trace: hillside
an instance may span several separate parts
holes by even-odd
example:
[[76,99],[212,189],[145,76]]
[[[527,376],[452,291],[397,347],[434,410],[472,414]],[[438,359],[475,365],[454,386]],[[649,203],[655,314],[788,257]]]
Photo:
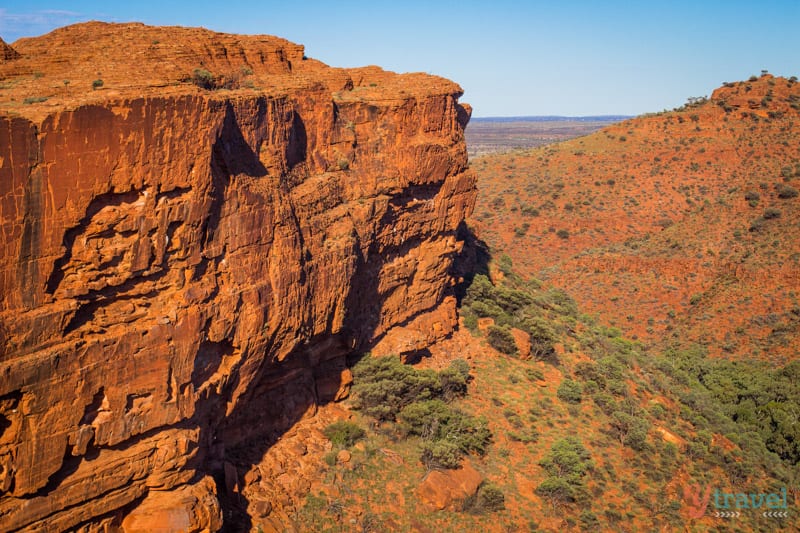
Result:
[[602,323],[615,326],[645,343],[658,346],[703,344],[711,355],[785,362],[800,353],[800,301],[800,247],[799,230],[800,146],[797,141],[800,116],[800,83],[767,75],[744,82],[729,83],[715,91],[709,100],[695,99],[680,110],[643,116],[613,125],[597,133],[541,149],[482,157],[471,164],[478,174],[480,193],[473,221],[478,233],[498,253],[507,253],[522,274],[534,276],[566,290]]

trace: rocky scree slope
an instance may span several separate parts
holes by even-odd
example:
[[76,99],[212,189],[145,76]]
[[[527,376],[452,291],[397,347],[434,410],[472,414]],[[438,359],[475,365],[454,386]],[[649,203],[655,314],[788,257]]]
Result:
[[453,330],[455,314],[447,270],[460,246],[454,232],[475,203],[474,177],[468,172],[464,132],[471,110],[457,101],[463,91],[449,80],[422,74],[395,75],[377,68],[335,69],[305,57],[303,47],[275,37],[225,35],[201,29],[87,22],[3,46],[0,64],[0,530],[141,529],[145,513],[165,526],[183,530],[220,529],[224,504],[243,482],[233,460],[239,448],[264,447],[318,405],[345,396],[349,378],[344,355],[395,338],[414,349]]

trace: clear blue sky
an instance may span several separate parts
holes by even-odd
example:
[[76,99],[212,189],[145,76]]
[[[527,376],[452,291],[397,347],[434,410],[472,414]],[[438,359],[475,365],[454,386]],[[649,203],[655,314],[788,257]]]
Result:
[[466,91],[462,100],[473,104],[474,116],[638,114],[682,105],[688,96],[704,96],[726,81],[742,80],[765,69],[778,76],[800,75],[800,0],[727,1],[649,0],[448,1],[287,1],[196,0],[191,2],[139,2],[6,0],[0,6],[0,36],[7,41],[44,33],[56,27],[85,20],[138,21],[158,25],[201,26],[224,32],[275,34],[306,46],[306,54],[334,66],[358,66],[374,64],[399,72],[425,71],[456,80]]

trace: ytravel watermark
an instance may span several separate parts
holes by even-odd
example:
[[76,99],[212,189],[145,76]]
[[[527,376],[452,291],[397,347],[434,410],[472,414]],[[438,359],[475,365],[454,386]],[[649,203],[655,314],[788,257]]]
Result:
[[765,516],[779,518],[788,516],[788,493],[786,487],[775,493],[765,493],[761,492],[751,493],[727,492],[709,486],[703,487],[697,485],[687,485],[683,487],[684,502],[688,508],[688,513],[691,518],[699,518],[707,514],[719,517],[738,517],[743,512],[759,512]]

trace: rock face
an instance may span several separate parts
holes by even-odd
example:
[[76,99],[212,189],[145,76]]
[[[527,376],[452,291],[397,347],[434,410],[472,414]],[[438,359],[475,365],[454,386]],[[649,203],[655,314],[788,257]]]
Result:
[[242,458],[266,453],[283,432],[321,404],[345,396],[349,378],[344,359],[350,351],[368,349],[396,326],[431,328],[425,313],[435,310],[434,330],[413,333],[415,339],[451,331],[455,314],[439,308],[450,292],[448,270],[459,245],[454,233],[475,202],[474,178],[468,171],[463,131],[471,110],[458,102],[460,87],[446,80],[423,74],[398,75],[375,68],[337,70],[305,57],[303,47],[269,36],[235,36],[194,29],[87,23],[3,47],[0,78],[8,88],[0,96],[0,531],[119,528],[139,532],[161,519],[176,531],[218,530],[222,525],[222,507],[238,504]]

